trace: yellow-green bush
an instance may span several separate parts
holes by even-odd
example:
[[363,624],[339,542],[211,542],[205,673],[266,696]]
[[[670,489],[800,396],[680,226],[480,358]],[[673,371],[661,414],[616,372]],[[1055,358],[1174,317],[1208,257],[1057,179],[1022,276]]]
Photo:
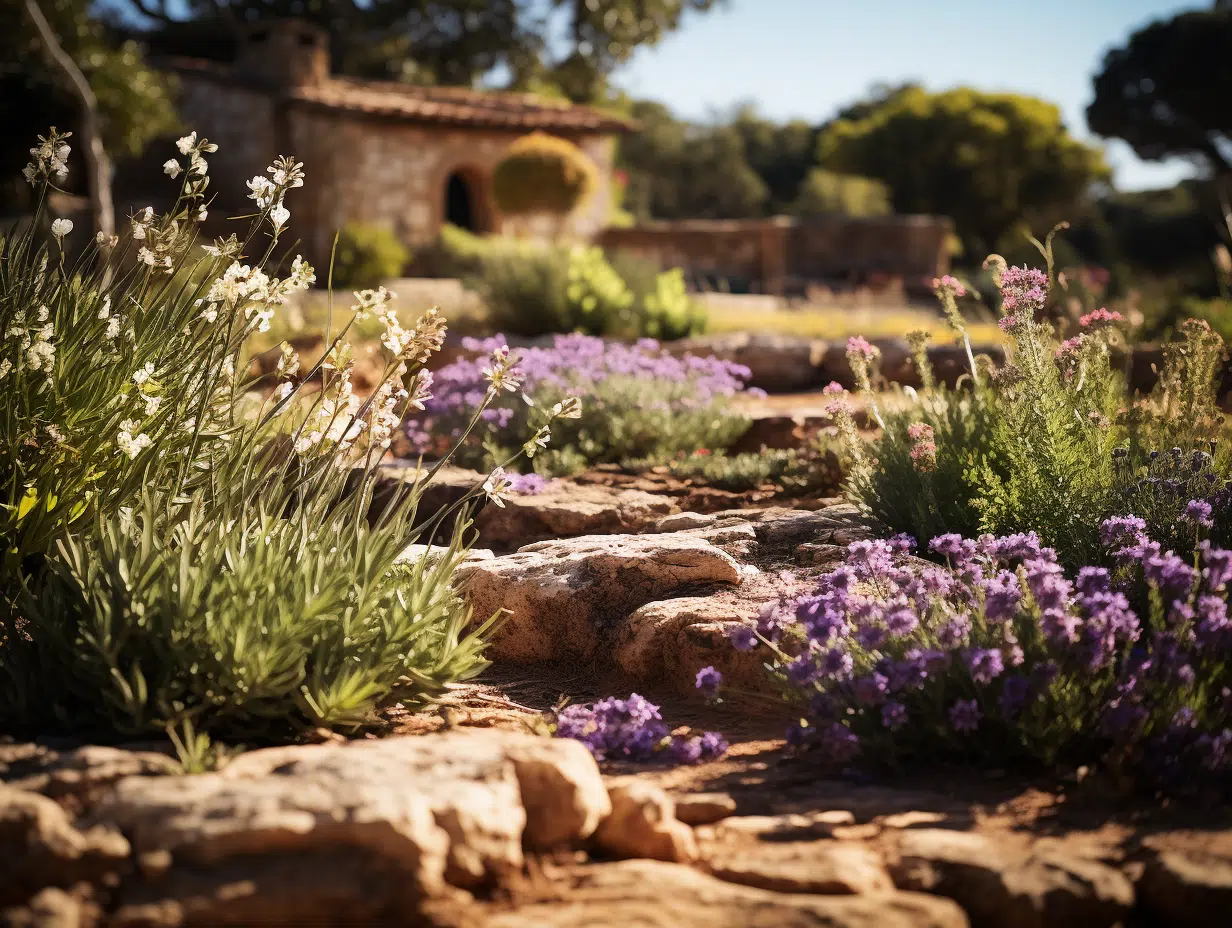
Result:
[[492,182],[497,205],[504,214],[515,216],[543,213],[566,216],[588,199],[597,187],[598,173],[594,164],[576,145],[564,139],[536,132],[515,141],[494,171]]
[[399,276],[410,257],[409,251],[387,226],[354,222],[345,224],[339,235],[333,269],[333,281],[336,286],[347,289],[374,288],[387,279]]

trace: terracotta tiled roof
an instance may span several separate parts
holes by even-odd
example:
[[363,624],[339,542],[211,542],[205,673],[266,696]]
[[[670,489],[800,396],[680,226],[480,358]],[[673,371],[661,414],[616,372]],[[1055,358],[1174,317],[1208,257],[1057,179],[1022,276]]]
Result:
[[[531,94],[475,90],[455,87],[425,87],[391,82],[358,80],[349,78],[331,78],[319,86],[296,88],[287,93],[287,98],[304,104],[433,124],[526,130],[535,129],[584,132],[627,132],[636,129],[636,123],[594,108]],[[231,67],[198,60],[177,59],[170,63],[177,71],[232,83],[244,83]]]

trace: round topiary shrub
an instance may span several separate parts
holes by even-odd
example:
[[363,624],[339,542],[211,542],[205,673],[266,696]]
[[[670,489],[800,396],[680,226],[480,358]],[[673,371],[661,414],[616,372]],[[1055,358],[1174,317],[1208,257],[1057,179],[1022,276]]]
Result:
[[498,206],[503,213],[512,216],[535,214],[567,215],[588,199],[597,187],[599,173],[593,162],[575,145],[567,140],[536,131],[514,142],[493,172],[493,192]]
[[374,288],[390,278],[399,276],[410,257],[410,252],[387,226],[352,222],[345,225],[339,234],[333,267],[333,284],[344,289]]

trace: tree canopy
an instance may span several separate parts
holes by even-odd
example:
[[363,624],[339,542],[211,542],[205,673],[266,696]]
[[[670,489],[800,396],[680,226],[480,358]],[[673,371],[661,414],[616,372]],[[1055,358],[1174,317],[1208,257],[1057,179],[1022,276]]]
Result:
[[329,31],[334,70],[345,75],[433,84],[471,85],[494,72],[502,72],[515,89],[552,85],[576,102],[596,100],[603,92],[609,75],[641,46],[652,45],[681,26],[687,15],[708,12],[722,0],[544,0],[538,4],[520,0],[119,0],[141,15],[149,28],[149,42],[160,50],[227,60],[233,55],[235,34],[241,24],[265,18],[292,17],[309,20]]
[[1132,35],[1125,46],[1109,51],[1094,82],[1095,98],[1086,112],[1090,128],[1101,136],[1123,139],[1145,160],[1159,160],[1175,156],[1196,157],[1216,175],[1232,175],[1232,61],[1232,4],[1219,3],[1212,9],[1186,12],[1167,20],[1153,22]]
[[1060,218],[1094,183],[1111,178],[1101,151],[1076,140],[1065,128],[1058,107],[1031,97],[1002,93],[985,93],[966,88],[932,94],[916,86],[897,89],[872,106],[857,109],[855,118],[838,118],[823,128],[818,145],[818,161],[830,170],[877,179],[889,186],[895,211],[907,213],[932,213],[951,216],[965,245],[975,254],[994,250],[1002,237],[1022,221],[1041,224]]
[[[115,156],[138,155],[149,140],[173,131],[177,126],[169,85],[163,75],[147,66],[138,43],[117,38],[105,23],[90,15],[90,0],[40,0],[40,6],[65,50],[81,68],[98,100],[104,146]],[[63,73],[51,63],[21,3],[0,4],[0,125],[4,125],[4,143],[0,145],[0,184],[9,184],[29,158],[28,149],[51,124],[70,131],[79,125],[79,102],[65,86]],[[24,187],[4,186],[6,202],[17,198]],[[68,183],[72,188],[82,180],[81,171],[72,171]]]

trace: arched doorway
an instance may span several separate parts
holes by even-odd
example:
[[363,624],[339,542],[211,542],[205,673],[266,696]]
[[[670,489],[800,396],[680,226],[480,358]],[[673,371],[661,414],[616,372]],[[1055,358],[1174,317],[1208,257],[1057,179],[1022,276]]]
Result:
[[476,200],[471,184],[467,177],[462,172],[453,172],[447,179],[445,193],[445,222],[476,234],[481,232]]

